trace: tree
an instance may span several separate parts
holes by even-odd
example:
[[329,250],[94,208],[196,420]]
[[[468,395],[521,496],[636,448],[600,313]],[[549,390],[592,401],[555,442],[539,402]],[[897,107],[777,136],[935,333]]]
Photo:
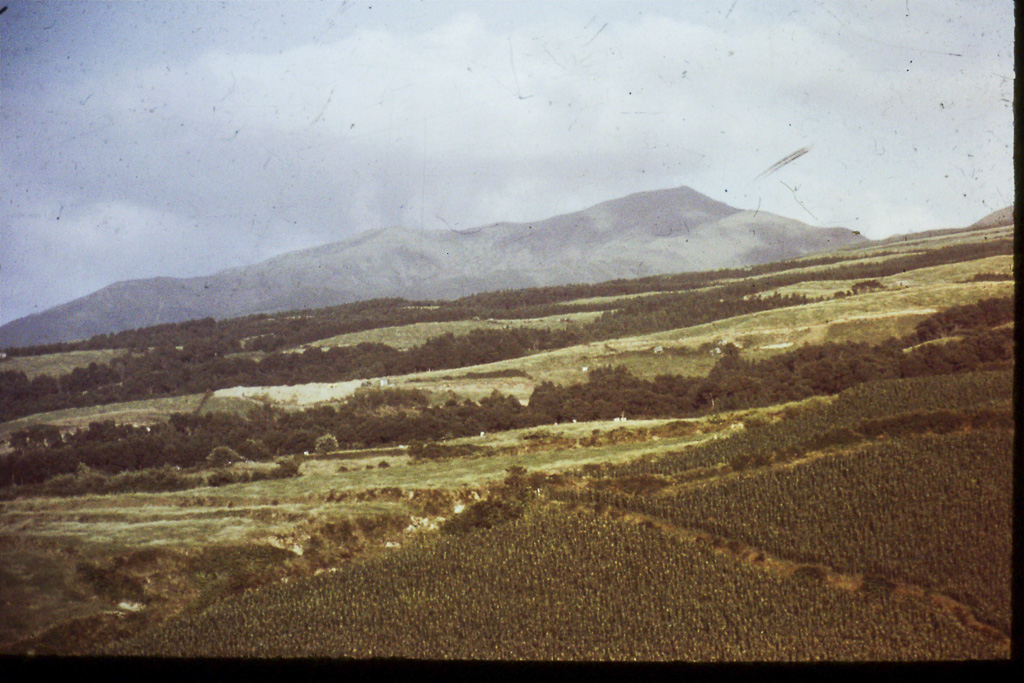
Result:
[[327,433],[321,436],[316,440],[315,449],[318,453],[327,453],[338,450],[339,446],[337,438],[332,434]]
[[245,441],[241,446],[241,452],[247,459],[255,461],[262,461],[269,460],[271,456],[271,452],[263,440],[250,438]]
[[214,467],[229,465],[241,459],[238,453],[233,449],[227,446],[217,446],[211,451],[206,460],[207,464]]

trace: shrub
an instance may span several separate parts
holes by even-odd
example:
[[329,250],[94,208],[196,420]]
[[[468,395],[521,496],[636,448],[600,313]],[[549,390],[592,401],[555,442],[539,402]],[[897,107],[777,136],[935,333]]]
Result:
[[338,450],[339,446],[337,439],[333,434],[324,434],[317,439],[315,443],[315,450],[319,453],[326,453]]
[[241,447],[241,454],[247,459],[255,461],[262,461],[269,460],[271,456],[271,452],[266,444],[262,439],[251,439],[246,440]]
[[521,517],[525,510],[525,503],[519,500],[490,499],[473,504],[460,513],[450,518],[441,525],[440,530],[447,534],[464,534],[475,530],[491,528]]
[[209,454],[206,459],[207,465],[214,467],[220,467],[228,465],[241,460],[241,456],[233,449],[227,446],[216,446]]
[[218,487],[227,484],[237,483],[238,478],[231,473],[222,469],[218,469],[211,473],[207,478],[206,482],[208,486]]
[[275,468],[274,474],[274,478],[286,478],[298,476],[300,467],[300,461],[298,456],[292,456],[280,460]]

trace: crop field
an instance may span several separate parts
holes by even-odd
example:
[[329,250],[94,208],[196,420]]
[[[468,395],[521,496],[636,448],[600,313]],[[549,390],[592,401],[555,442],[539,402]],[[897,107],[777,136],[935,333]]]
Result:
[[823,587],[800,577],[779,577],[733,561],[711,550],[641,525],[557,509],[539,509],[503,527],[422,542],[370,561],[351,564],[336,572],[226,600],[197,615],[174,620],[110,650],[114,653],[170,656],[297,657],[389,657],[483,659],[689,660],[698,661],[903,659],[907,658],[980,659],[1004,656],[1001,648],[959,627],[951,617],[934,607],[882,596]]
[[948,595],[974,608],[978,617],[1009,633],[1010,605],[1012,524],[1012,436],[1006,432],[975,431],[967,434],[927,435],[874,444],[789,467],[775,468],[683,491],[671,498],[669,514],[674,521],[753,545],[775,554],[893,581],[907,581]]

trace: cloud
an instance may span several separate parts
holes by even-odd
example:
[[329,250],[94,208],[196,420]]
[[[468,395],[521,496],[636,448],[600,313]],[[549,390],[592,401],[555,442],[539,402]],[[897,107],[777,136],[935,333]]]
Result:
[[229,246],[228,241],[219,239],[216,232],[206,232],[185,242],[180,237],[195,228],[175,215],[120,201],[113,201],[78,206],[61,204],[46,214],[19,217],[20,231],[4,231],[1,237],[5,293],[15,300],[60,302],[76,297],[82,290],[93,291],[109,284],[105,269],[119,273],[121,280],[170,275],[186,276],[203,274],[217,268]]
[[[877,238],[897,231],[965,224],[1012,201],[1012,31],[1004,28],[1012,4],[912,3],[900,2],[830,6],[738,3],[628,3],[518,6],[498,4],[400,5],[374,11],[331,4],[303,6],[311,16],[279,25],[275,4],[190,5],[180,18],[165,6],[159,22],[142,25],[135,8],[105,10],[133,17],[119,28],[141,58],[135,65],[117,57],[119,34],[108,28],[111,45],[81,52],[78,71],[65,67],[60,50],[45,42],[33,50],[52,61],[15,58],[13,86],[5,91],[0,179],[10,191],[3,213],[3,317],[4,321],[131,276],[200,274],[339,239],[363,229],[399,224],[424,229],[466,228],[495,221],[540,219],[636,191],[685,185],[740,208],[758,208],[818,224],[845,225]],[[813,145],[814,152],[760,180],[756,175],[792,151]],[[63,203],[66,213],[55,230],[51,216]]]

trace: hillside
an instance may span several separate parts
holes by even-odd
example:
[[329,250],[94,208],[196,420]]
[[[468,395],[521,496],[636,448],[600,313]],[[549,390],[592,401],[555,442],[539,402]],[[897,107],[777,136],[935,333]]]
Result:
[[687,187],[640,193],[602,203],[578,212],[529,223],[499,223],[463,231],[424,231],[396,227],[371,230],[335,243],[282,255],[251,266],[230,269],[207,277],[135,280],[113,284],[85,297],[0,326],[0,346],[20,346],[78,339],[98,334],[207,317],[226,318],[257,313],[321,307],[381,297],[401,297],[411,299],[451,299],[479,292],[574,283],[595,283],[614,279],[752,265],[865,242],[864,238],[842,228],[817,228],[766,212],[742,211],[711,199]]
[[[739,661],[1006,660],[1011,651],[1014,332],[1013,225],[944,230],[744,268],[482,294],[454,301],[377,300],[327,309],[162,326],[70,344],[18,349],[0,362],[4,421],[0,425],[0,653],[77,655]],[[743,219],[737,211],[715,222]]]

